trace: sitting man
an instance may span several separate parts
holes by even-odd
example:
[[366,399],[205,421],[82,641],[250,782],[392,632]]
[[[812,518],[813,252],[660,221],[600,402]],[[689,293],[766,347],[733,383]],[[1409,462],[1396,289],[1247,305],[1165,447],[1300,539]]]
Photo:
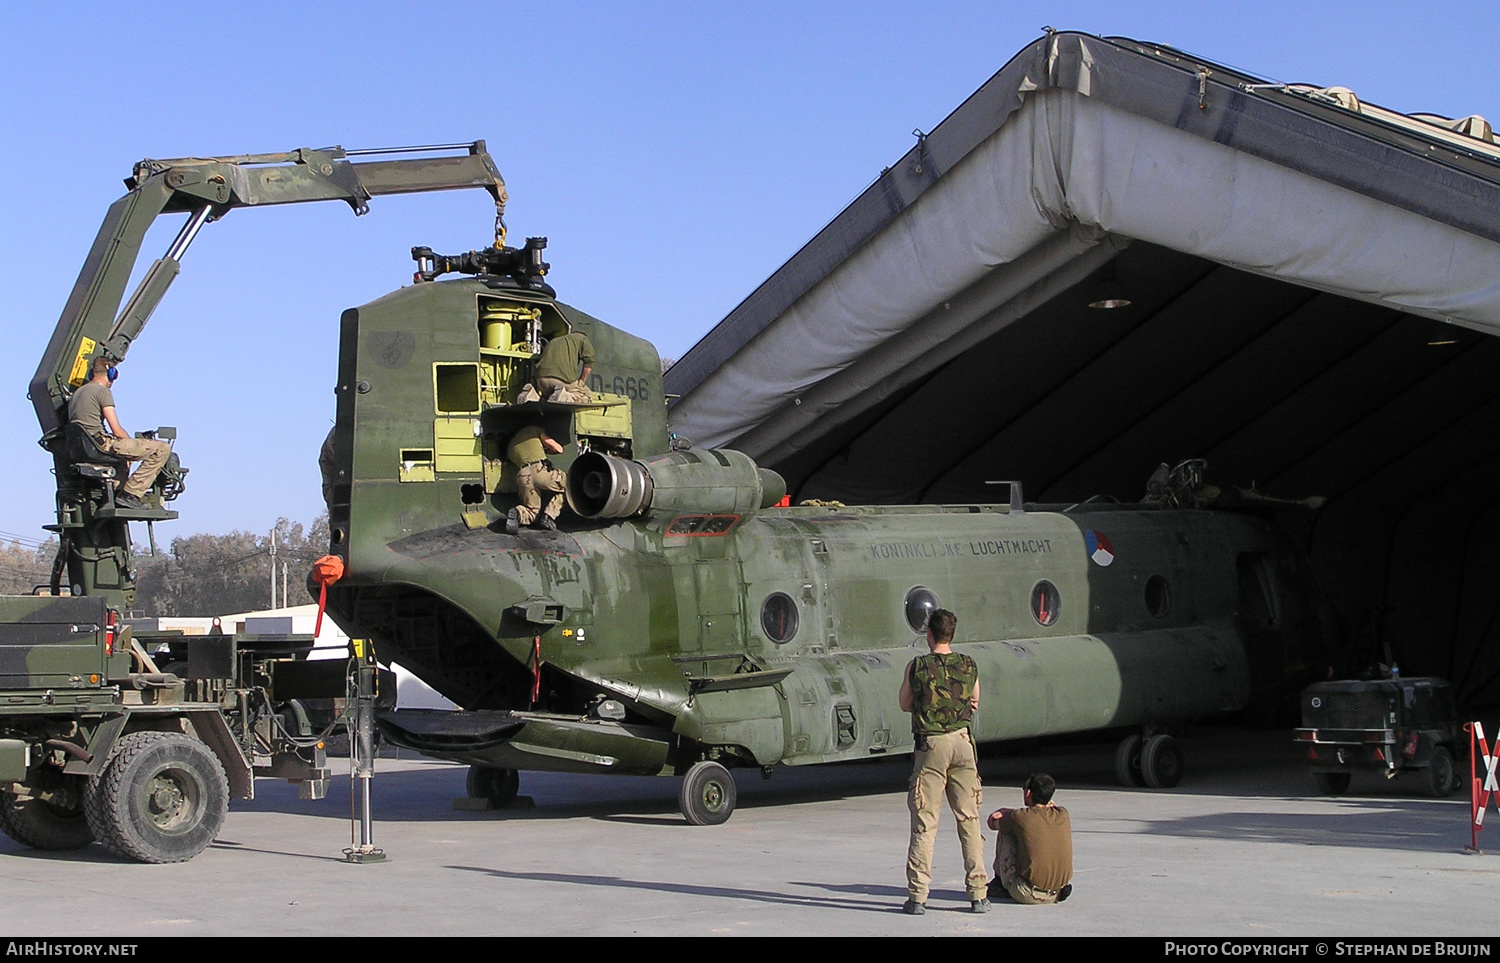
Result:
[[[546,455],[563,452],[563,445],[550,437],[541,426],[534,425],[519,430],[507,446],[507,458],[518,467],[516,482],[520,505],[510,510],[506,520],[506,531],[513,535],[518,534],[521,525],[535,525],[545,530],[554,530],[562,507],[566,490],[565,472],[551,467]],[[549,492],[549,497],[544,508],[539,492]]]
[[587,386],[595,358],[593,345],[586,335],[576,332],[551,339],[543,348],[536,367],[536,387],[543,400],[579,404],[585,404],[593,400]]
[[1057,785],[1050,775],[1039,773],[1030,776],[1024,785],[1024,809],[998,809],[988,817],[988,827],[998,833],[994,880],[990,884],[990,898],[1004,898],[1005,893],[1020,904],[1037,904],[1061,902],[1071,896],[1072,856],[1071,827],[1068,811],[1051,802]]
[[172,453],[168,443],[152,439],[132,437],[122,428],[117,418],[111,387],[118,373],[105,356],[94,359],[91,379],[75,391],[69,401],[69,421],[79,425],[102,452],[130,461],[140,460],[141,464],[121,487],[115,498],[117,506],[130,509],[146,508],[142,500]]

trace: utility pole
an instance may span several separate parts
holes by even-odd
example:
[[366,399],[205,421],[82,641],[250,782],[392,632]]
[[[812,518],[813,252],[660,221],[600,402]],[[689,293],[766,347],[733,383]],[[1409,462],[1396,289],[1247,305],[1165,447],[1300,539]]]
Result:
[[276,561],[277,551],[276,532],[274,528],[270,531],[270,544],[269,553],[271,562],[270,589],[270,608],[274,610],[277,606],[276,580]]

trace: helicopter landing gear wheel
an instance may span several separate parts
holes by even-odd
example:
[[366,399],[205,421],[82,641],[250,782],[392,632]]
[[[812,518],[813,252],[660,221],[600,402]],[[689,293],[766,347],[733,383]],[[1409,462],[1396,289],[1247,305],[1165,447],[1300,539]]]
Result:
[[1146,741],[1141,753],[1140,768],[1148,786],[1155,789],[1165,789],[1177,786],[1182,778],[1184,766],[1184,756],[1178,741],[1170,735],[1154,735]]
[[728,820],[735,807],[737,796],[735,783],[729,771],[723,766],[715,762],[701,761],[692,766],[685,777],[680,791],[679,800],[681,811],[689,823],[695,825],[718,825]]
[[1142,737],[1136,733],[1128,736],[1119,744],[1115,756],[1115,773],[1120,784],[1129,787],[1145,787],[1147,783],[1141,767]]
[[519,774],[516,770],[479,765],[471,765],[467,776],[466,785],[467,795],[471,798],[488,800],[492,808],[499,809],[509,807],[517,798],[519,786]]

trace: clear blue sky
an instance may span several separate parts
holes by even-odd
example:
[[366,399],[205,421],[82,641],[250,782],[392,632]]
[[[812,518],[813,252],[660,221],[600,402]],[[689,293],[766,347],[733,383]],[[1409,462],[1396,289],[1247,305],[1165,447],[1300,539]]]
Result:
[[[272,151],[307,146],[371,147],[486,139],[508,183],[510,236],[548,235],[551,279],[563,300],[653,340],[665,356],[679,356],[911,145],[913,127],[929,130],[1048,25],[1166,43],[1273,80],[1351,86],[1362,98],[1399,110],[1500,118],[1494,55],[1500,4],[1355,2],[1223,4],[1113,2],[587,3],[325,4],[266,0],[252,4],[84,3],[14,7],[0,36],[5,99],[0,108],[0,243],[6,268],[0,281],[0,429],[12,446],[0,508],[0,531],[39,540],[52,513],[52,482],[25,389],[106,208],[139,158]],[[376,199],[363,219],[336,203],[237,212],[206,229],[185,258],[184,271],[124,366],[116,397],[127,430],[177,424],[181,457],[192,471],[180,521],[161,526],[158,537],[268,528],[279,515],[309,522],[321,509],[315,454],[332,418],[338,313],[410,281],[412,244],[456,252],[487,243],[492,210],[483,192]],[[162,253],[179,223],[160,221],[143,251],[143,264]]]

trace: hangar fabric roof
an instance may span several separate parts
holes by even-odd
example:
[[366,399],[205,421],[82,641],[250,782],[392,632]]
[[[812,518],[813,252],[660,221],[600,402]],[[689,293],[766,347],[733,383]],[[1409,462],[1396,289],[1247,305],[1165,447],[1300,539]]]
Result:
[[1317,493],[1331,499],[1306,532],[1315,563],[1351,638],[1370,644],[1436,636],[1447,639],[1431,670],[1500,692],[1500,648],[1484,644],[1500,632],[1499,559],[1486,548],[1500,538],[1491,492],[1500,456],[1500,334],[1500,152],[1482,118],[1409,117],[1362,103],[1347,89],[1272,84],[1164,46],[1056,32],[1029,45],[864,192],[668,371],[672,429],[702,447],[734,447],[786,475],[792,495],[866,503],[996,501],[992,480],[1021,478],[1029,500],[1068,504],[1094,495],[1137,501],[1157,463],[1204,456],[1210,480],[1295,498]]

